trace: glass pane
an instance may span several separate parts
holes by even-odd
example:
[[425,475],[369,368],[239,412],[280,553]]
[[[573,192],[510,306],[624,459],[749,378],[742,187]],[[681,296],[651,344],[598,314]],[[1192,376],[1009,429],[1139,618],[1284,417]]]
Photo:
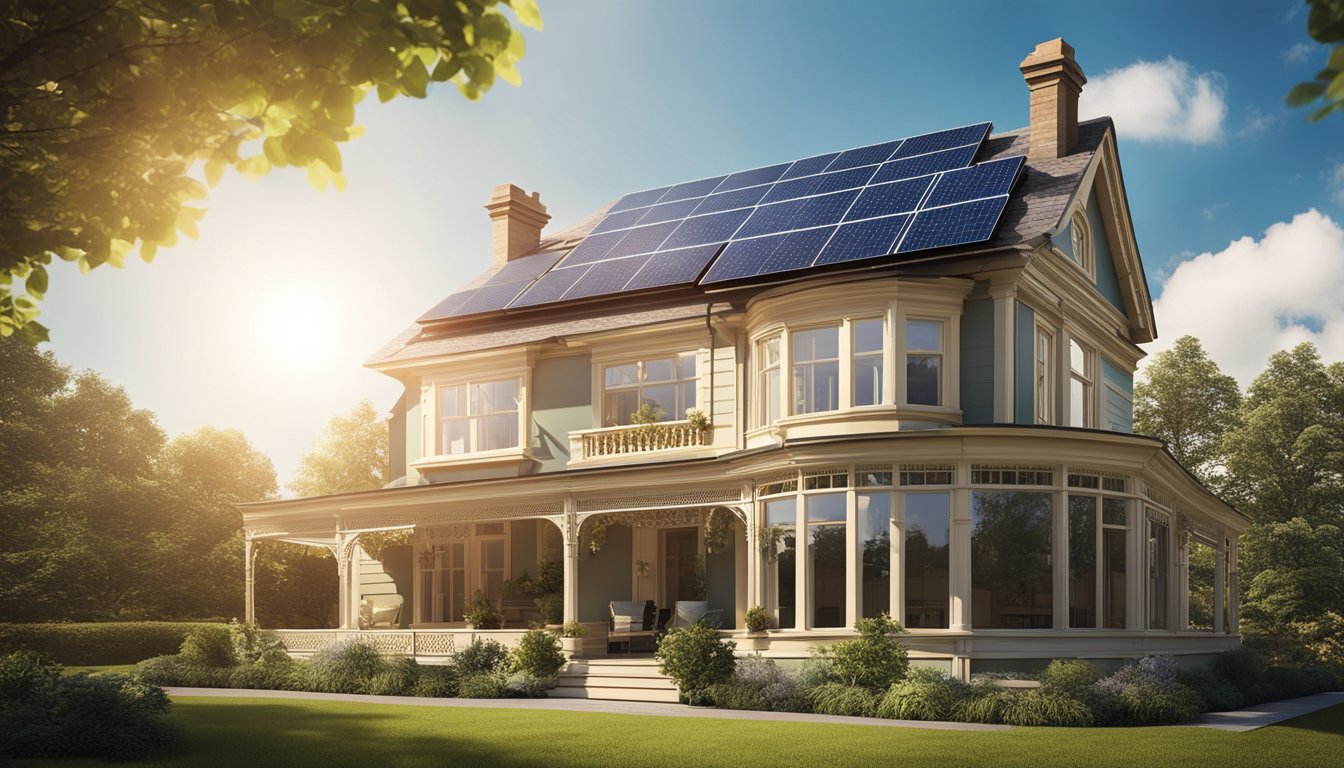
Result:
[[475,415],[486,415],[498,412],[517,411],[519,388],[517,379],[474,385],[471,390],[472,399],[471,404],[471,412]]
[[942,351],[942,322],[934,320],[923,320],[909,319],[906,324],[906,350],[931,351]]
[[1076,340],[1070,339],[1070,359],[1071,369],[1077,373],[1084,376],[1087,374],[1086,363],[1086,352],[1083,346],[1079,344]]
[[455,455],[469,453],[469,438],[470,422],[465,419],[455,419],[442,423],[440,451],[444,454]]
[[1127,531],[1120,529],[1104,529],[1102,533],[1103,539],[1103,566],[1102,570],[1103,586],[1104,627],[1109,628],[1124,629],[1126,622],[1126,539]]
[[1096,534],[1097,528],[1096,509],[1097,497],[1069,495],[1068,499],[1069,547],[1069,626],[1076,628],[1090,628],[1096,626]]
[[1150,520],[1148,524],[1148,588],[1149,628],[1165,629],[1167,625],[1168,580],[1169,566],[1169,531],[1168,526],[1157,521]]
[[695,354],[680,355],[677,359],[677,377],[682,379],[695,378],[697,374],[696,371],[697,363]]
[[838,362],[819,362],[794,366],[795,407],[794,412],[799,414],[833,410],[838,409]]
[[797,523],[797,512],[796,498],[772,500],[766,503],[766,526],[787,525],[791,526]]
[[675,374],[677,365],[677,358],[661,358],[650,360],[644,363],[644,381],[651,382],[669,381],[677,378]]
[[637,363],[630,363],[616,366],[608,366],[605,370],[605,385],[608,387],[628,386],[637,383],[638,371]]
[[674,385],[659,385],[657,386],[646,386],[641,389],[641,405],[646,404],[658,414],[660,421],[681,418],[682,414],[677,412],[676,393],[678,388]]
[[841,521],[846,521],[846,494],[819,494],[806,497],[807,518],[809,523]]
[[857,517],[862,557],[862,617],[872,618],[883,612],[891,612],[890,599],[891,581],[890,564],[891,550],[890,543],[891,495],[887,493],[867,494],[857,494]]
[[465,415],[465,387],[444,387],[439,390],[440,396],[439,411],[439,417],[449,417]]
[[772,423],[778,420],[781,414],[781,399],[780,372],[777,368],[768,372],[765,377],[765,386],[766,409],[765,418],[768,423]]
[[928,405],[940,405],[940,369],[941,357],[931,356],[909,355],[907,359],[907,402],[911,404]]
[[685,417],[685,411],[696,407],[696,381],[689,381],[678,385],[679,391],[679,401],[677,408],[672,418],[681,419]]
[[1212,631],[1215,606],[1214,579],[1215,564],[1213,547],[1191,538],[1188,548],[1189,574],[1189,629],[1199,631]]
[[765,341],[762,345],[762,353],[763,367],[767,367],[780,364],[780,339],[774,338]]
[[1125,500],[1114,498],[1105,498],[1103,501],[1103,523],[1107,525],[1127,525],[1126,504]]
[[518,413],[512,413],[493,416],[478,417],[477,422],[477,450],[482,451],[496,450],[517,447],[519,438],[518,431]]
[[839,355],[838,347],[839,335],[839,327],[829,327],[796,332],[793,337],[794,360],[802,362],[816,360],[837,359]]
[[782,531],[778,544],[774,566],[776,571],[775,588],[777,611],[777,622],[780,629],[794,628],[796,624],[796,538],[795,529],[791,528]]
[[1083,382],[1075,378],[1070,380],[1070,420],[1069,425],[1073,427],[1086,427],[1086,401],[1088,394],[1088,387]]
[[858,406],[875,405],[881,403],[882,391],[882,357],[859,357],[854,360],[854,386],[853,405]]
[[972,624],[974,628],[1050,628],[1053,623],[1053,597],[1051,561],[1052,503],[1050,494],[1033,492],[975,492],[972,496],[972,525],[971,554],[972,578]]
[[867,320],[853,322],[854,346],[854,352],[858,354],[870,352],[881,352],[883,347],[883,320]]
[[[813,615],[812,627],[845,627],[846,577],[846,526],[842,524],[809,525],[809,550],[808,550],[812,591],[811,596]],[[842,520],[844,499],[841,495],[840,502]],[[809,515],[813,506],[809,501]]]
[[918,628],[948,628],[949,582],[949,537],[950,495],[946,493],[913,493],[904,495],[905,509],[905,568],[906,590],[905,596],[906,626]]
[[632,423],[631,416],[638,410],[639,400],[639,394],[636,389],[616,392],[607,392],[604,398],[604,407],[603,424],[608,427],[626,425]]

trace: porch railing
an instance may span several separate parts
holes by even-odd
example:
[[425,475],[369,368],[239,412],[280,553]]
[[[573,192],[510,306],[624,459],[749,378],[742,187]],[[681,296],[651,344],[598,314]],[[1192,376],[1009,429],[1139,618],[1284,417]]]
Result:
[[291,654],[308,655],[319,651],[346,638],[357,637],[360,642],[371,646],[384,655],[429,656],[450,656],[479,638],[493,639],[508,647],[514,646],[525,630],[477,630],[455,629],[397,630],[282,630],[273,630]]
[[650,425],[631,425],[588,430],[571,433],[571,455],[587,459],[645,453],[683,448],[704,446],[709,444],[709,430],[694,428],[687,420],[662,422]]

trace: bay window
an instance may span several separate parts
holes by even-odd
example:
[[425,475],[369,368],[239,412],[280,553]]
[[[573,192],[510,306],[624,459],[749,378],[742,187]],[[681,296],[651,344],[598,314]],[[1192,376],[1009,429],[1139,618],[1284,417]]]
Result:
[[781,403],[782,399],[780,367],[781,367],[780,338],[775,337],[761,341],[758,345],[758,358],[761,364],[760,379],[762,409],[761,418],[762,424],[771,424],[781,417]]
[[846,493],[811,494],[806,496],[808,538],[807,547],[810,599],[812,610],[811,627],[830,628],[846,626],[846,590],[847,510]]
[[904,565],[905,587],[905,626],[915,628],[947,628],[950,578],[950,521],[951,495],[946,492],[928,493],[904,493],[905,517]]
[[[865,618],[872,618],[883,612],[891,613],[891,492],[861,492],[856,495],[857,511],[856,517],[859,530],[861,553],[861,615]],[[884,484],[890,485],[891,480],[889,474]]]
[[1124,628],[1126,624],[1126,543],[1128,528],[1125,499],[1076,492],[1083,489],[1112,490],[1124,491],[1124,479],[1071,474],[1069,478],[1068,513],[1068,547],[1069,626],[1073,628]]
[[674,356],[655,358],[605,367],[603,378],[603,425],[608,427],[632,424],[632,416],[646,405],[663,420],[678,420],[684,417],[685,411],[696,407],[696,358],[694,353],[686,353]]
[[943,322],[939,320],[917,319],[906,320],[906,399],[908,404],[937,406],[942,405],[943,345]]
[[482,382],[438,387],[439,453],[443,455],[457,455],[519,447],[519,422],[520,382],[517,378],[491,382]]
[[793,414],[801,414],[837,410],[839,406],[839,326],[833,326],[793,332],[792,339]]
[[797,499],[793,496],[767,501],[765,505],[766,525],[771,537],[767,543],[769,563],[774,573],[770,583],[773,588],[776,625],[783,630],[796,627],[797,592],[796,587],[797,559]]
[[974,491],[972,495],[971,572],[973,628],[1020,629],[1051,628],[1053,624],[1053,581],[1052,560],[1053,502],[1051,493],[1014,491]]
[[853,406],[876,405],[882,403],[883,389],[883,366],[884,324],[881,319],[857,321],[853,323],[852,347],[853,351]]

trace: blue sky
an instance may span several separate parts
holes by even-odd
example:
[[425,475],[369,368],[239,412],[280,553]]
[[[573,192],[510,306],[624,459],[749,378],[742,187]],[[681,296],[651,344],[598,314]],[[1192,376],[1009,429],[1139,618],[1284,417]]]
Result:
[[[488,263],[490,228],[482,207],[492,186],[508,181],[539,192],[560,227],[625,192],[988,119],[1001,131],[1026,124],[1028,100],[1018,65],[1037,43],[1061,35],[1074,46],[1090,82],[1083,95],[1141,116],[1120,124],[1120,154],[1140,247],[1155,296],[1173,274],[1185,292],[1159,304],[1159,328],[1167,344],[1182,332],[1198,332],[1222,364],[1245,380],[1273,349],[1304,338],[1316,340],[1333,360],[1344,356],[1344,328],[1333,265],[1344,260],[1341,116],[1314,125],[1282,106],[1285,93],[1321,65],[1326,54],[1306,38],[1304,5],[1286,0],[1183,7],[1174,3],[991,3],[617,2],[540,0],[546,30],[528,33],[522,88],[500,84],[479,103],[466,102],[450,87],[432,91],[428,100],[361,104],[358,115],[369,131],[345,150],[349,191],[313,193],[301,173],[280,171],[255,184],[231,175],[213,192],[201,239],[161,252],[154,265],[55,274],[42,320],[54,328],[52,350],[67,364],[95,369],[122,386],[173,435],[205,424],[240,428],[274,460],[284,483],[327,419],[367,396],[386,409],[400,392],[396,382],[360,368],[367,355]],[[1317,259],[1294,271],[1329,270],[1329,280],[1303,274],[1318,290],[1313,304],[1294,304],[1300,286],[1289,281],[1249,316],[1268,330],[1252,349],[1209,319],[1229,308],[1207,299],[1212,279],[1240,280],[1239,296],[1266,265],[1291,264],[1305,242]],[[1178,111],[1159,120],[1151,116],[1153,82],[1169,85]]]

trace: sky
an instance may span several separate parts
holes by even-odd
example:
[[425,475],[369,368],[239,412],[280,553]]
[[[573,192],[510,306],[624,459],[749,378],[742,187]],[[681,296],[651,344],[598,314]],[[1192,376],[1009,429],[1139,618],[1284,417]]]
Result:
[[566,226],[623,193],[989,119],[999,132],[1027,124],[1028,94],[1017,66],[1038,42],[1064,36],[1088,78],[1080,107],[1084,117],[1106,114],[1115,118],[1128,201],[1157,314],[1158,352],[1187,332],[1199,336],[1221,367],[1247,385],[1271,353],[1305,340],[1316,342],[1326,360],[1344,360],[1344,115],[1313,124],[1282,104],[1288,90],[1323,66],[1327,52],[1307,37],[1305,5],[1289,0],[1192,4],[1134,2],[822,3],[787,0],[539,0],[546,28],[527,31],[521,88],[500,83],[479,102],[468,102],[451,87],[432,87],[428,99],[361,103],[357,117],[368,133],[343,148],[348,191],[315,193],[300,170],[282,169],[255,183],[230,173],[212,192],[200,239],[160,251],[154,263],[80,273],[66,264],[55,269],[41,320],[52,329],[51,349],[64,364],[97,371],[125,388],[138,406],[153,411],[170,437],[207,425],[239,429],[275,463],[282,486],[329,420],[366,398],[386,412],[401,393],[398,382],[361,367],[370,354],[490,262],[490,224],[483,207],[494,185],[510,182],[541,194],[556,228]]

